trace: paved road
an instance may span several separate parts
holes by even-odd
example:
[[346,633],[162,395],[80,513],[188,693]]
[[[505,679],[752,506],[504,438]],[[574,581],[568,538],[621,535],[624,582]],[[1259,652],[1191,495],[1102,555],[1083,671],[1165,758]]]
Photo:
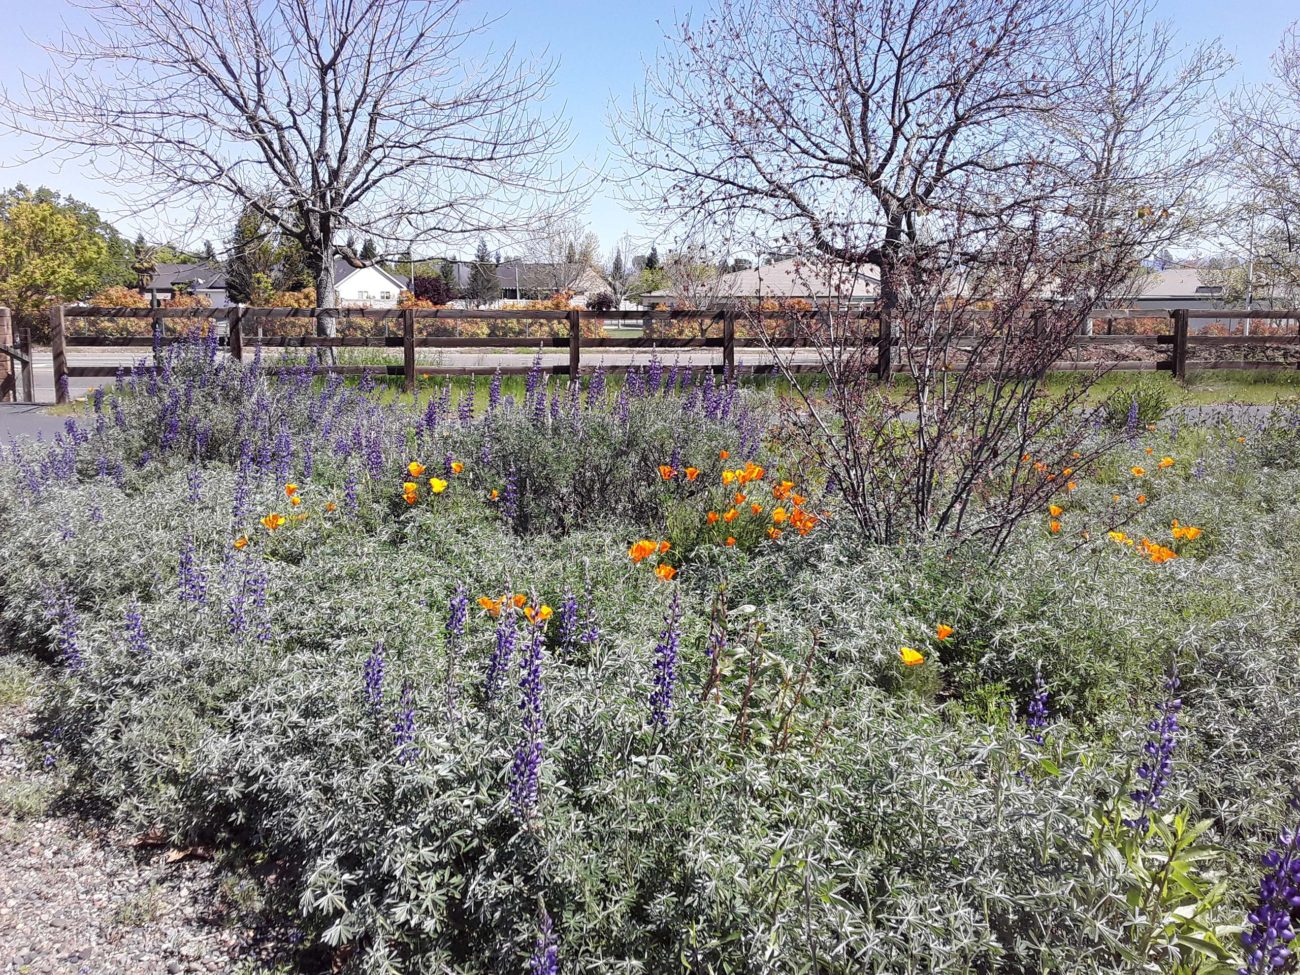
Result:
[[35,439],[38,435],[48,440],[65,428],[66,417],[56,416],[43,412],[40,408],[25,404],[0,404],[0,442],[22,439]]

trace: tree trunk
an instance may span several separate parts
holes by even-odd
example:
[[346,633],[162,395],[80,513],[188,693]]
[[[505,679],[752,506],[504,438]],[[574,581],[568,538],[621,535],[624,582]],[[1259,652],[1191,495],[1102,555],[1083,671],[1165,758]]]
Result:
[[[324,256],[315,274],[316,298],[316,307],[322,309],[334,309],[337,304],[333,259]],[[320,314],[317,319],[316,335],[332,337],[337,336],[337,312],[332,311]]]

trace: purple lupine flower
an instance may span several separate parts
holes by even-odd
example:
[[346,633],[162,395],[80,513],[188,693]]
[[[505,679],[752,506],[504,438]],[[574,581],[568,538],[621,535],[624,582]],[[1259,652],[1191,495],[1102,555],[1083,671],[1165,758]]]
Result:
[[401,693],[398,710],[393,726],[394,740],[399,762],[409,765],[418,755],[419,749],[415,742],[415,699],[413,687],[408,683],[404,683]]
[[540,769],[543,750],[542,736],[544,729],[542,709],[542,659],[545,640],[545,621],[532,624],[528,646],[520,661],[520,705],[524,739],[516,749],[509,776],[512,805],[521,819],[528,820],[535,811],[538,802]]
[[474,416],[475,386],[475,377],[471,375],[466,393],[461,399],[458,406],[458,420],[463,425],[469,424],[472,420]]
[[365,451],[365,459],[369,474],[376,479],[382,476],[385,466],[380,437],[376,435],[368,439]]
[[1139,416],[1139,405],[1136,397],[1132,397],[1126,418],[1125,429],[1125,434],[1128,439],[1132,440],[1136,438],[1138,432]]
[[655,651],[654,689],[650,696],[652,723],[661,728],[667,728],[673,704],[673,697],[676,680],[678,648],[680,640],[680,589],[674,588],[672,600]]
[[128,425],[127,420],[121,402],[120,397],[114,397],[112,404],[112,408],[115,425],[119,428],[125,430]]
[[517,637],[512,611],[503,608],[496,627],[494,649],[489,659],[487,671],[484,682],[484,696],[489,703],[494,701],[500,692],[513,655]]
[[648,395],[654,395],[660,392],[664,375],[664,367],[656,352],[652,351],[648,368],[645,373],[645,385],[644,392]]
[[382,709],[383,695],[383,685],[385,668],[384,647],[382,641],[376,643],[375,647],[367,659],[364,666],[364,691],[366,702],[373,712],[377,713]]
[[554,933],[552,921],[548,913],[543,909],[540,917],[538,934],[534,950],[530,958],[528,975],[559,975],[558,939]]
[[466,586],[462,583],[458,585],[449,600],[448,620],[445,628],[449,642],[458,641],[465,636],[467,626],[469,599]]
[[141,656],[150,656],[152,651],[144,627],[143,616],[139,602],[134,602],[127,607],[124,616],[124,624],[128,648],[134,653]]
[[1240,935],[1246,954],[1246,965],[1239,970],[1239,975],[1261,975],[1294,970],[1295,953],[1292,947],[1300,921],[1300,830],[1283,831],[1276,846],[1260,858],[1265,873],[1260,882],[1257,904],[1246,917],[1250,927]]
[[449,451],[445,453],[443,464],[443,471],[445,476],[449,477],[453,476],[453,465],[455,462],[453,454]]
[[606,386],[606,377],[603,366],[598,366],[589,378],[586,393],[586,405],[589,410],[598,405],[603,398]]
[[486,468],[490,467],[492,460],[491,440],[485,439],[482,444],[479,453],[479,463],[481,467]]
[[539,346],[526,377],[525,405],[530,405],[541,384],[542,378],[542,354]]
[[1049,698],[1049,691],[1042,678],[1041,671],[1037,671],[1035,678],[1034,692],[1029,701],[1026,712],[1026,724],[1032,739],[1039,744],[1044,744],[1044,731],[1048,724],[1048,716],[1047,705]]
[[58,622],[56,641],[60,660],[70,672],[78,672],[85,668],[85,662],[80,650],[79,633],[79,615],[70,596],[64,595],[55,605],[53,613]]
[[581,638],[582,623],[578,599],[570,589],[566,589],[561,601],[559,616],[559,647],[562,655],[567,655],[573,652]]
[[488,408],[489,413],[495,412],[499,407],[501,403],[501,396],[502,378],[499,366],[494,372],[489,385]]
[[187,539],[181,551],[179,559],[178,584],[181,600],[198,604],[205,604],[207,599],[207,573],[198,563],[196,547],[192,536]]
[[715,625],[710,628],[708,639],[706,645],[706,651],[708,656],[711,660],[717,659],[727,644],[727,633],[724,625]]
[[314,470],[314,455],[311,443],[308,441],[303,444],[302,459],[302,475],[303,479],[309,479],[313,476]]
[[187,502],[191,504],[196,504],[201,503],[203,496],[203,480],[201,468],[193,467],[187,473]]
[[504,520],[512,524],[517,520],[519,513],[519,495],[518,480],[516,470],[512,467],[506,477],[503,492],[502,490],[500,511]]
[[1182,706],[1182,699],[1176,695],[1181,683],[1172,671],[1165,681],[1166,696],[1157,717],[1148,722],[1147,729],[1151,735],[1143,746],[1144,759],[1136,772],[1143,785],[1129,794],[1130,798],[1137,804],[1138,812],[1134,818],[1124,820],[1126,826],[1144,835],[1148,831],[1152,813],[1158,810],[1172,773],[1172,756],[1177,743],[1176,737],[1179,730],[1178,715]]
[[589,649],[595,646],[600,641],[600,630],[590,586],[588,585],[584,593],[582,630],[580,636],[581,642]]
[[92,392],[92,404],[94,413],[98,415],[103,413],[104,395],[104,391],[102,387],[96,387]]

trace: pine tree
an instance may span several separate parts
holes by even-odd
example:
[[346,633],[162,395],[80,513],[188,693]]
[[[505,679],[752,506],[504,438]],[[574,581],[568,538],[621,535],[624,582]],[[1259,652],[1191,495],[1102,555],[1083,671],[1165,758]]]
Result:
[[467,291],[467,296],[472,303],[481,304],[497,300],[502,295],[497,274],[497,264],[493,261],[485,241],[480,240],[475,256],[474,265],[471,273]]
[[215,262],[217,259],[217,255],[214,246],[210,240],[205,240],[204,243],[203,259],[207,262]]
[[441,266],[441,276],[444,282],[449,301],[459,296],[455,271],[455,264],[451,261],[444,261]]
[[650,252],[645,261],[644,270],[653,271],[660,269],[661,263],[657,249],[657,245],[652,245]]
[[573,241],[569,241],[566,248],[565,257],[565,263],[571,265],[578,263],[578,256],[576,247]]
[[378,256],[378,251],[372,238],[366,238],[363,243],[360,255],[361,259],[368,262],[373,262],[377,260]]

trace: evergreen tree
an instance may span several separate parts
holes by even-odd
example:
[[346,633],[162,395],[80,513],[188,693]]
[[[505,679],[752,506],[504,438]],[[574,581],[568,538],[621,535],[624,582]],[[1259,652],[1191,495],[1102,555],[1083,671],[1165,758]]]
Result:
[[459,296],[455,271],[455,263],[451,261],[444,261],[441,266],[441,275],[449,301]]
[[571,239],[567,245],[565,253],[565,263],[570,265],[578,263],[578,253],[574,243]]
[[657,249],[657,245],[652,245],[650,252],[645,261],[644,270],[651,271],[655,271],[661,269],[661,263]]
[[210,240],[205,240],[204,243],[203,260],[207,262],[215,262],[217,259],[217,255],[214,246]]
[[372,238],[365,238],[359,255],[363,261],[372,262],[376,261],[378,257],[378,251]]
[[493,261],[485,241],[480,240],[476,253],[467,291],[467,298],[476,305],[498,300],[502,294],[497,274],[497,263]]

